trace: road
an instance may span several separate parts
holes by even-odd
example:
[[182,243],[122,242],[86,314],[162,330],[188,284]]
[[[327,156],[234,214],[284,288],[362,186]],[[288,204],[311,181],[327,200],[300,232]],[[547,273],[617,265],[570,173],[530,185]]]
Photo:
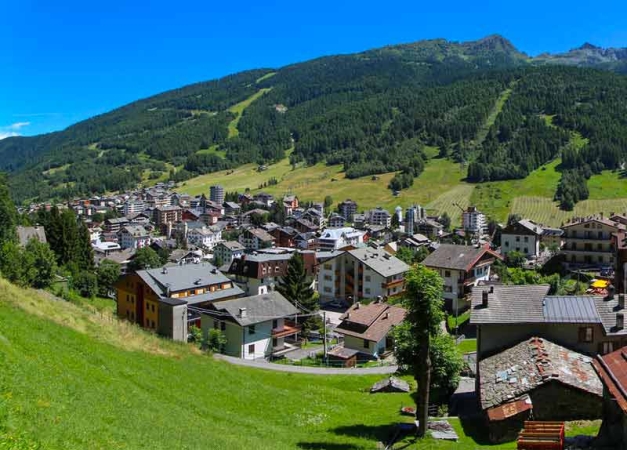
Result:
[[215,353],[214,358],[218,360],[222,360],[235,365],[273,371],[319,375],[383,375],[394,374],[397,370],[397,366],[384,366],[364,368],[336,368],[297,366],[270,363],[263,360],[250,361]]

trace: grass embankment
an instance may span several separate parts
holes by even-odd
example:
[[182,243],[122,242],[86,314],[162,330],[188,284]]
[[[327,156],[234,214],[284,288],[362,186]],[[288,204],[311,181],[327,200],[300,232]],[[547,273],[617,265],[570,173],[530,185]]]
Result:
[[[228,124],[228,138],[239,136],[239,131],[237,127],[242,115],[243,111],[255,101],[267,92],[273,88],[262,88],[254,94],[242,101],[228,108],[228,111],[235,114],[235,118]],[[266,78],[268,75],[266,73]]]

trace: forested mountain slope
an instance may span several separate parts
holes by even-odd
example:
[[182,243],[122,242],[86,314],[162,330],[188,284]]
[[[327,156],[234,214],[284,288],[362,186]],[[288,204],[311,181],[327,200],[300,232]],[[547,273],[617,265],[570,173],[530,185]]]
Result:
[[382,48],[356,54],[326,57],[277,69],[260,69],[186,87],[148,98],[72,126],[61,132],[29,138],[11,138],[0,141],[0,170],[10,170],[13,193],[17,200],[59,198],[129,188],[145,180],[170,178],[180,181],[196,175],[236,167],[245,163],[278,162],[289,148],[292,162],[343,164],[347,178],[386,172],[400,171],[391,186],[400,189],[408,186],[423,170],[427,157],[422,149],[426,145],[439,147],[440,155],[469,165],[470,179],[480,181],[525,177],[529,172],[557,156],[568,144],[572,133],[577,132],[590,142],[572,158],[585,160],[591,171],[620,166],[626,154],[624,108],[619,99],[624,98],[626,79],[618,75],[593,70],[534,64],[501,36],[492,36],[478,41],[463,43],[435,40]]

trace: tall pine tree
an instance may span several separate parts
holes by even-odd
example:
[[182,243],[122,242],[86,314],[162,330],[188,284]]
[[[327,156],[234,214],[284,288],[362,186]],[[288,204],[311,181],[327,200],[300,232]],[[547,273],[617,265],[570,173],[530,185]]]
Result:
[[17,216],[15,207],[10,197],[6,174],[0,173],[0,246],[2,243],[16,240],[16,230]]
[[314,313],[318,310],[318,301],[314,295],[314,291],[311,286],[311,280],[307,275],[305,268],[304,259],[300,253],[295,253],[289,260],[286,275],[278,281],[276,289],[280,293],[289,301],[300,310],[306,314],[314,314],[303,318],[298,322],[302,325],[304,336],[308,335],[309,331],[317,327],[320,323],[320,316]]

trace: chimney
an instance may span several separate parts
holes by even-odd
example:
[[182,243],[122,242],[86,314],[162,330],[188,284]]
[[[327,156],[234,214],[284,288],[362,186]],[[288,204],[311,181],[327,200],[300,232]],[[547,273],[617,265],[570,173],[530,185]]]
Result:
[[608,292],[607,297],[608,300],[613,299],[615,292],[615,287],[611,284],[610,284],[607,289]]
[[215,268],[214,267],[211,271],[212,274],[217,274],[217,269]]
[[624,293],[618,295],[618,308],[620,309],[624,309],[625,307],[625,295]]
[[240,318],[246,318],[247,316],[247,311],[245,307],[241,307],[243,308],[239,308],[239,314]]
[[354,306],[354,309],[357,310],[360,308],[360,303],[358,302],[356,302]]
[[489,293],[494,293],[494,287],[495,286],[491,285],[489,291]]
[[163,267],[162,272],[162,274],[167,274],[168,272],[167,267]]
[[388,319],[389,317],[389,312],[386,312],[384,316],[384,319]]
[[617,313],[616,318],[616,329],[618,330],[622,330],[624,327],[624,314],[622,313]]
[[488,307],[489,299],[489,292],[487,291],[482,291],[482,307],[486,308]]

